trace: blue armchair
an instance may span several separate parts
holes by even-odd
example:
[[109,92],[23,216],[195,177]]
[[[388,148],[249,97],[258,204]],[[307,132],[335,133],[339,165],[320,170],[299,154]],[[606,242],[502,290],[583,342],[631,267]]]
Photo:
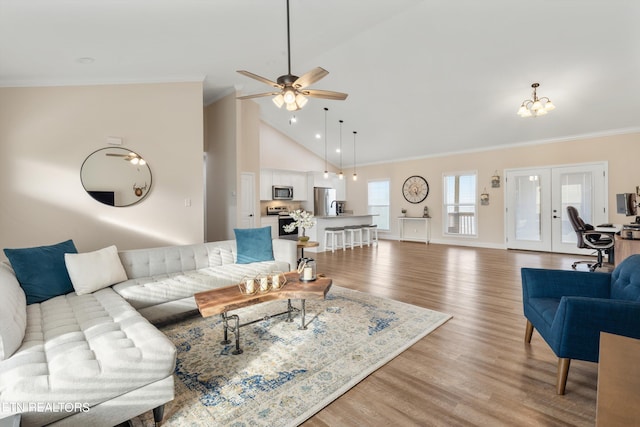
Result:
[[558,357],[557,394],[564,394],[571,359],[599,362],[599,339],[601,331],[640,339],[640,255],[632,255],[619,264],[612,273],[590,272],[523,268],[521,272],[522,280],[524,314],[527,320],[525,342],[530,344],[534,327]]

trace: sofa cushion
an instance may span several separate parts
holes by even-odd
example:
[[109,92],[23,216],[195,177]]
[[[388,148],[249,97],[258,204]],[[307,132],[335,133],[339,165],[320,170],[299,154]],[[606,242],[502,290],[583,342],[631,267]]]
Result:
[[9,260],[17,278],[26,295],[27,304],[31,304],[41,302],[57,296],[73,292],[73,287],[67,271],[64,259],[64,253],[78,253],[72,239],[57,244],[30,248],[10,249],[4,249],[5,254]]
[[160,332],[109,287],[90,294],[80,296],[71,293],[27,306],[27,326],[23,343],[10,359],[0,362],[0,396],[12,402],[37,402],[44,404],[55,402],[83,402],[92,406],[157,381],[171,376],[175,367],[175,346]]
[[255,276],[262,273],[271,273],[277,271],[283,271],[286,267],[287,263],[276,261],[265,261],[248,264],[230,264],[191,271],[157,275],[133,279],[114,285],[113,289],[135,308],[139,310],[151,306],[165,303],[193,296],[195,293],[237,284],[245,276]]
[[2,296],[2,302],[0,310],[0,361],[9,358],[20,346],[24,338],[27,320],[26,317],[26,297],[13,272],[9,266],[0,262],[0,293]]
[[96,251],[76,254],[65,253],[65,263],[74,288],[78,295],[87,294],[123,281],[127,280],[127,276],[118,254],[117,247],[113,245]]
[[237,245],[237,264],[247,264],[255,262],[267,261],[274,260],[271,233],[271,227],[261,227],[263,228],[240,229],[234,229]]

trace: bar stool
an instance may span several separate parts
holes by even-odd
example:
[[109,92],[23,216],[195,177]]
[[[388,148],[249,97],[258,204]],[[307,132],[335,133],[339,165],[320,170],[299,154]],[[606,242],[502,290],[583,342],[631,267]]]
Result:
[[371,239],[371,243],[375,245],[376,247],[378,244],[378,225],[376,224],[371,224],[366,227],[368,231],[370,234]]
[[[344,227],[325,227],[325,233],[324,240],[325,250],[331,249],[331,253],[338,249],[342,248],[343,252],[346,248],[346,236]],[[338,245],[338,241],[340,241],[340,245]]]
[[361,227],[362,233],[362,243],[368,245],[366,246],[370,246],[371,242],[371,231],[369,227],[369,224],[363,224],[359,227]]
[[349,233],[349,241],[348,245],[353,249],[357,244],[362,249],[362,229],[360,225],[353,225],[351,226],[345,226],[344,228],[347,233]]

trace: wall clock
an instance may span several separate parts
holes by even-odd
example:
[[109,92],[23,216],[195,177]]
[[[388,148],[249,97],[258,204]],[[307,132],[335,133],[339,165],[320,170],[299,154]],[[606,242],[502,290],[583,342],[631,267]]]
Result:
[[423,177],[419,176],[411,176],[405,180],[402,189],[404,198],[409,202],[415,204],[419,203],[426,199],[429,193],[429,186],[427,181]]

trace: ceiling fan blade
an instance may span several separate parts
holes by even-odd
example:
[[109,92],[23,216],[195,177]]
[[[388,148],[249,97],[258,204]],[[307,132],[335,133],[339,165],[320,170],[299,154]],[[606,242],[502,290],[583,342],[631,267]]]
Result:
[[294,87],[298,89],[306,87],[318,81],[330,73],[328,71],[320,67],[317,67],[312,70],[306,73],[297,79],[293,84]]
[[345,100],[349,94],[344,93],[324,90],[310,89],[300,90],[303,95],[311,97],[327,99],[336,100]]
[[235,99],[248,99],[262,97],[271,96],[275,96],[279,94],[281,92],[266,92],[268,93],[263,93],[248,95],[238,97]]
[[237,72],[245,76],[259,81],[266,84],[277,88],[281,88],[281,85],[268,79],[245,70],[237,70]]

